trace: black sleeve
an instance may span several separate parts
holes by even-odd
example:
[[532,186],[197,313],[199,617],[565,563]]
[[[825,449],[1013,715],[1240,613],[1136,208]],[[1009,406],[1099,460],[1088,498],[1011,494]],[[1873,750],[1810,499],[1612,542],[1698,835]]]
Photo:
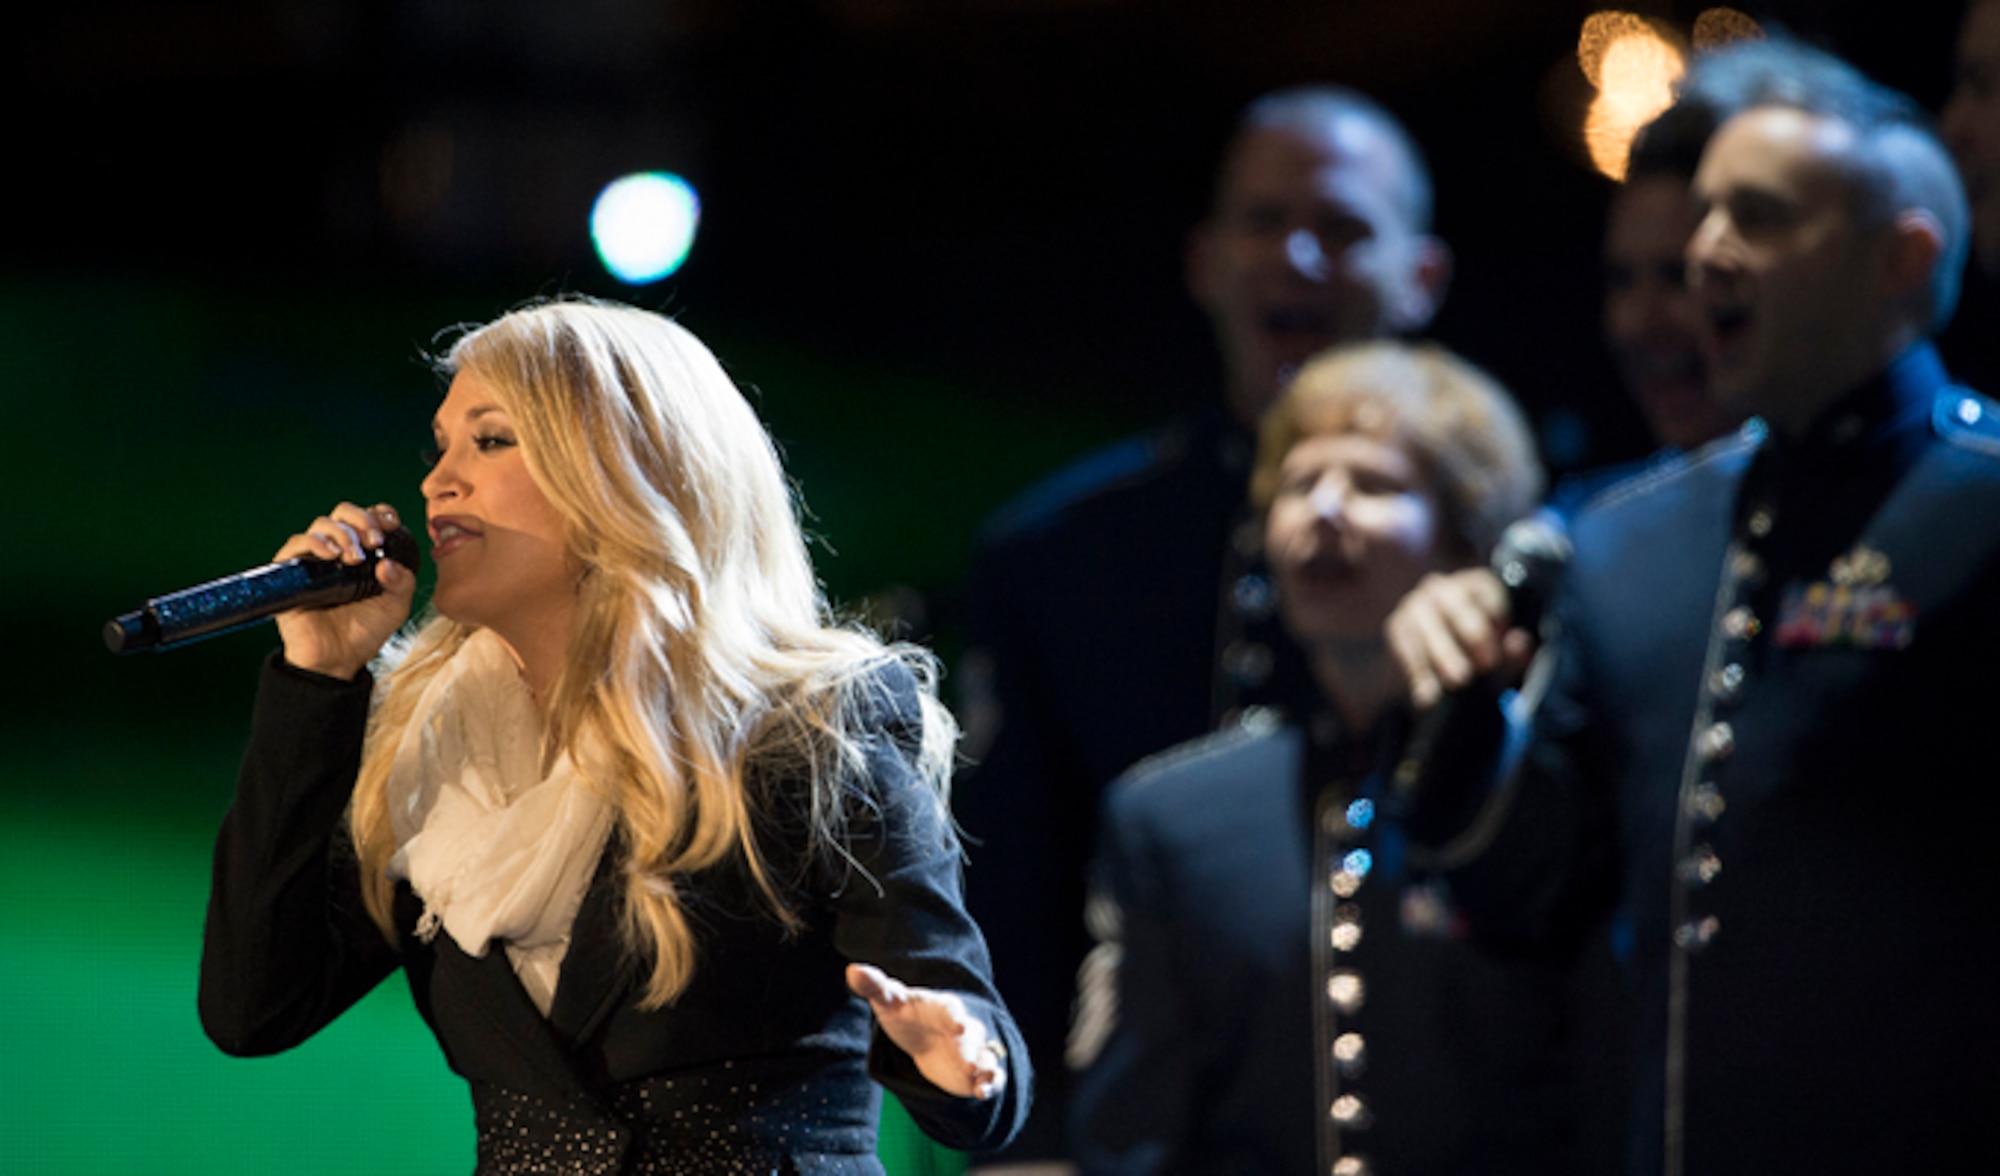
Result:
[[202,1023],[211,1040],[231,1055],[265,1055],[288,1049],[306,1040],[372,989],[397,966],[398,955],[367,916],[361,902],[357,866],[343,817],[358,770],[372,682],[367,675],[345,683],[291,667],[274,653],[264,667],[235,798],[218,834],[204,938],[198,999]]
[[883,675],[882,722],[867,746],[868,780],[848,834],[854,865],[834,899],[834,946],[849,961],[871,964],[909,985],[955,992],[1006,1051],[1007,1083],[1000,1095],[983,1100],[951,1096],[922,1077],[911,1059],[876,1028],[871,1046],[870,1069],[874,1077],[898,1097],[919,1127],[940,1143],[966,1151],[985,1152],[1005,1146],[1025,1121],[1032,1100],[1033,1072],[1021,1035],[996,989],[985,941],[962,904],[959,848],[941,798],[916,775],[911,759],[922,721],[910,675],[900,670]]

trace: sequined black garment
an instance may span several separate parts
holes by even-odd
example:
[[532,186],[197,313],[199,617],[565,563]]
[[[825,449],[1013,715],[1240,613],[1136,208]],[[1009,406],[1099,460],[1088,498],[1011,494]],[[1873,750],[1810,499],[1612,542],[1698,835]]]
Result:
[[808,1086],[771,1090],[727,1064],[715,1073],[653,1078],[618,1085],[603,1103],[552,1102],[478,1081],[473,1086],[479,1176],[746,1176],[805,1171],[878,1176],[883,1170],[873,1150],[873,1133],[868,1118],[842,1126],[828,1113],[829,1099]]

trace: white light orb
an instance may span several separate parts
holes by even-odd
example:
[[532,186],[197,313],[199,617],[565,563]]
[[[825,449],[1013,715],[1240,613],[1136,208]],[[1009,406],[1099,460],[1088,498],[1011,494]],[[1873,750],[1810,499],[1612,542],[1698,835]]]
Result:
[[700,216],[700,201],[692,186],[679,176],[663,172],[647,172],[624,176],[607,184],[594,203],[590,218],[591,236],[600,259],[610,273],[626,284],[643,285],[669,277],[682,266],[691,248]]

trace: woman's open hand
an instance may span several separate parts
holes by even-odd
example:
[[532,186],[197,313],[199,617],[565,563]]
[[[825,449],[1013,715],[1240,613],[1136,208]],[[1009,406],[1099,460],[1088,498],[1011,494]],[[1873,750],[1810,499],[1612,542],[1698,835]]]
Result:
[[1006,1084],[1005,1051],[984,1023],[968,1012],[962,999],[953,992],[907,986],[872,965],[850,964],[846,971],[848,985],[855,994],[868,1001],[876,1019],[887,1036],[913,1059],[923,1076],[944,1091],[957,1096],[984,1099],[998,1094]]

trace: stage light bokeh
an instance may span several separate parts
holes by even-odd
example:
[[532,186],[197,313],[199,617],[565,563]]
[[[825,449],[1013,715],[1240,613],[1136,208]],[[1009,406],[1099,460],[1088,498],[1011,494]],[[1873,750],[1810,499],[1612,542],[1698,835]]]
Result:
[[595,201],[590,218],[591,235],[599,258],[613,276],[630,285],[644,285],[664,279],[677,271],[689,255],[700,219],[700,201],[693,187],[680,176],[663,172],[647,172],[625,176],[607,185]]
[[[1631,144],[1637,132],[1674,102],[1676,85],[1690,64],[1689,42],[1675,28],[1656,20],[1626,11],[1607,10],[1594,13],[1584,21],[1577,47],[1578,64],[1597,92],[1584,121],[1583,138],[1594,168],[1611,179],[1623,181]],[[1735,40],[1763,37],[1763,30],[1753,18],[1736,9],[1719,7],[1704,10],[1692,24],[1693,52],[1708,51]]]
[[1761,39],[1765,34],[1758,22],[1747,14],[1732,8],[1718,7],[1705,10],[1695,20],[1692,31],[1692,38],[1697,51],[1706,51],[1739,39]]
[[1639,130],[1673,102],[1673,87],[1686,70],[1686,52],[1669,30],[1633,13],[1608,11],[1596,13],[1586,20],[1578,45],[1578,63],[1598,90],[1585,119],[1584,140],[1594,166],[1603,174],[1617,181],[1624,178],[1630,145]]

